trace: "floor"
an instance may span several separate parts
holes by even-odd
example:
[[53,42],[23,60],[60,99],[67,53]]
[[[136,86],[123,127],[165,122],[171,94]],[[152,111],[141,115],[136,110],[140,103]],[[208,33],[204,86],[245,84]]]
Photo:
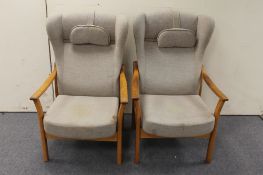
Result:
[[134,153],[134,143],[135,133],[130,128],[130,115],[125,116],[124,147],[124,163],[120,166],[116,165],[116,144],[114,143],[83,141],[49,141],[50,162],[46,163],[42,162],[37,119],[36,113],[0,113],[0,175],[57,175],[64,174],[62,175],[101,174],[110,174],[153,175],[157,174],[196,175],[231,175],[259,175],[263,174],[263,120],[256,116],[222,116],[219,125],[219,129],[213,163],[209,164],[204,163],[207,145],[207,140],[203,139],[164,139],[144,140],[141,144],[141,163],[137,165],[133,163]]

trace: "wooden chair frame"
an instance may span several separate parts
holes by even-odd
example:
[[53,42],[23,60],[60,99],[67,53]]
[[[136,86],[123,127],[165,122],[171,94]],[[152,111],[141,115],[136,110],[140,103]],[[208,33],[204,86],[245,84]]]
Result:
[[[54,80],[55,88],[55,94],[56,98],[59,95],[57,81],[57,73],[56,64],[53,71],[39,89],[32,95],[30,99],[34,102],[38,115],[38,122],[40,130],[40,135],[42,151],[43,159],[46,163],[49,159],[47,141],[49,139],[63,140],[69,138],[63,138],[51,135],[45,132],[43,123],[44,115],[44,114],[40,100],[41,95],[44,93],[53,82]],[[120,103],[118,111],[117,122],[117,129],[116,133],[112,136],[107,138],[101,138],[93,140],[95,141],[104,141],[117,142],[117,164],[121,164],[122,162],[122,137],[123,123],[123,119],[125,107],[128,102],[128,97],[127,82],[125,72],[125,68],[123,64],[122,66],[119,77],[120,95]],[[73,137],[72,140],[76,140]]]
[[[139,96],[140,98],[139,87],[139,72],[138,65],[137,61],[134,61],[133,66],[132,88],[132,93],[133,115],[133,119],[136,131],[135,150],[135,158],[134,162],[138,164],[140,159],[140,139],[155,138],[166,138],[164,137],[158,136],[146,133],[141,127],[141,121],[142,115],[140,101]],[[218,125],[218,121],[220,117],[220,113],[222,108],[224,104],[228,99],[219,89],[211,79],[205,70],[204,66],[202,66],[202,70],[201,73],[199,94],[201,97],[202,89],[202,85],[203,79],[205,82],[212,91],[219,99],[218,101],[214,112],[215,122],[213,131],[210,133],[205,135],[197,136],[196,137],[209,139],[209,142],[206,157],[206,162],[209,163],[212,161],[212,157],[215,145],[215,141],[217,132]]]

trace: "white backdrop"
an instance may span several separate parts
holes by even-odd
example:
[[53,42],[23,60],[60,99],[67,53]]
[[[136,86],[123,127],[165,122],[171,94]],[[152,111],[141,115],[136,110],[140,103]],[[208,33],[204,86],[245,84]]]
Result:
[[[209,15],[215,19],[216,23],[215,31],[207,50],[204,62],[207,70],[212,78],[230,99],[223,111],[224,114],[252,114],[257,115],[263,113],[263,82],[261,77],[263,74],[262,64],[263,65],[262,43],[263,37],[263,20],[260,19],[263,15],[261,8],[263,5],[263,1],[259,0],[193,0],[167,0],[163,1],[159,0],[109,0],[47,0],[49,14],[74,11],[86,11],[94,9],[99,11],[124,14],[128,16],[130,20],[130,29],[131,25],[132,17],[138,12],[161,8],[170,8],[192,13]],[[45,31],[45,7],[44,0],[0,0],[0,16],[3,26],[0,33],[0,57],[1,61],[0,68],[0,79],[2,84],[0,94],[0,111],[34,111],[34,106],[28,99],[34,89],[36,89],[44,79],[50,70],[50,66],[48,54],[47,37]],[[131,66],[132,60],[136,57],[134,49],[134,43],[132,34],[130,30],[129,38],[125,55],[125,61],[129,66],[129,71],[128,76],[131,77]],[[215,105],[216,97],[205,87],[203,98],[209,104],[212,109]],[[44,106],[49,106],[52,101],[52,91],[48,91],[45,95],[43,99]]]
[[[31,111],[35,110],[33,104],[29,99],[33,92],[37,88],[38,88],[50,71],[50,66],[48,54],[48,50],[47,37],[45,29],[45,5],[44,1],[36,0],[0,0],[0,19],[1,23],[0,34],[0,78],[1,82],[0,91],[0,111]],[[45,104],[44,107],[52,102],[52,97],[50,88],[49,91],[43,95],[42,102]]]

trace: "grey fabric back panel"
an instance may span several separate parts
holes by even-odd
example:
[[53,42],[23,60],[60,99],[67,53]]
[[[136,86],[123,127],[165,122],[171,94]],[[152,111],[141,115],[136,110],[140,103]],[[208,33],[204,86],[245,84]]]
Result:
[[[204,52],[214,29],[214,21],[208,17],[204,16],[198,16],[177,12],[172,10],[170,11],[162,11],[145,14],[140,14],[135,18],[134,25],[134,34],[136,46],[136,51],[139,65],[140,75],[141,94],[177,95],[193,95],[198,93],[200,81],[200,76]],[[159,48],[156,39],[160,31],[171,28],[183,28],[192,30],[196,36],[197,40],[196,46],[192,48]]]
[[71,14],[63,14],[62,22],[63,32],[63,36],[64,40],[69,40],[70,33],[73,27],[77,25],[86,25],[86,24],[99,26],[102,27],[109,33],[112,40],[115,40],[115,26],[116,16],[109,14],[101,14],[93,12],[88,12],[90,13]]
[[[53,16],[48,19],[47,24],[47,32],[53,47],[58,71],[58,81],[59,93],[63,95],[95,96],[118,96],[119,83],[118,82],[119,75],[122,63],[124,48],[128,31],[128,27],[126,18],[122,16],[114,16],[106,14],[99,14],[92,12],[93,13],[79,14],[66,14]],[[69,40],[69,36],[72,28],[77,25],[84,25],[87,24],[93,24],[104,28],[111,36],[111,42],[109,46],[99,46],[90,44],[80,45],[73,45]]]

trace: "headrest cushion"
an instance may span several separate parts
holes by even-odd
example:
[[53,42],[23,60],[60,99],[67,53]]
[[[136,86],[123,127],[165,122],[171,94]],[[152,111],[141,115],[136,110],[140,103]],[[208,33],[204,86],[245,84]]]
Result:
[[187,48],[194,47],[196,43],[196,37],[193,31],[189,30],[190,29],[176,28],[172,28],[170,29],[166,29],[161,31],[158,35],[157,39],[158,47],[164,47],[168,48],[172,47]]
[[106,31],[105,29],[99,26],[91,25],[78,25],[74,27],[73,27],[70,34],[70,39],[71,43],[76,44],[91,44],[104,46],[108,46],[110,43],[110,36]]

